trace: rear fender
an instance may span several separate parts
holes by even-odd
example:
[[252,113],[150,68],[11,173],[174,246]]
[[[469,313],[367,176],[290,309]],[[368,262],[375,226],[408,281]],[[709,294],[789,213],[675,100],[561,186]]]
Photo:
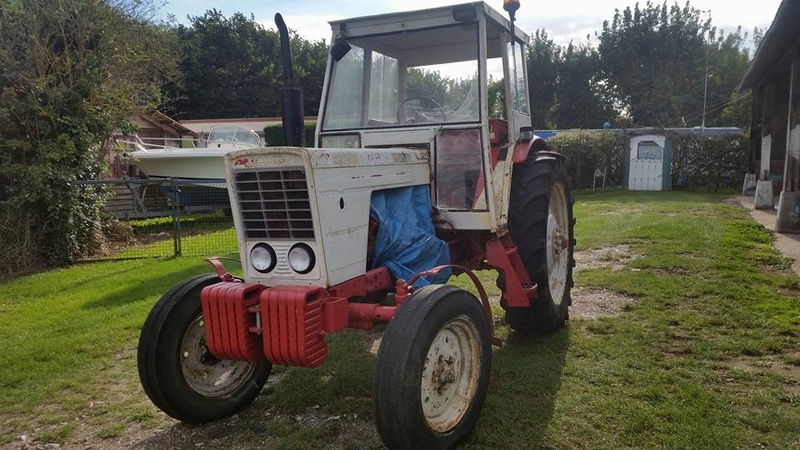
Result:
[[544,153],[563,158],[563,156],[552,150],[548,145],[545,140],[535,135],[534,138],[530,140],[518,140],[514,147],[512,160],[515,165],[526,161],[530,152]]

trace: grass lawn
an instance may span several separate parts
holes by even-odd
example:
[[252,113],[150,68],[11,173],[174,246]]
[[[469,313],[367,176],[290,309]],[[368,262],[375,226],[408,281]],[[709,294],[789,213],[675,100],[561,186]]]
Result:
[[[747,212],[721,195],[677,192],[653,193],[621,192],[579,196],[575,206],[578,252],[623,248],[628,256],[620,260],[608,251],[608,262],[576,270],[575,287],[609,291],[632,299],[617,316],[572,319],[562,332],[542,337],[521,336],[499,329],[510,343],[495,350],[489,391],[480,422],[465,444],[471,448],[800,448],[800,278],[787,270],[791,264],[772,248],[772,233],[750,220]],[[176,282],[210,269],[201,258],[107,262],[83,265],[0,282],[0,447],[20,445],[20,435],[40,443],[59,443],[68,448],[163,447],[194,447],[205,442],[227,443],[226,447],[315,448],[368,448],[380,445],[371,423],[371,380],[375,357],[368,350],[377,333],[348,331],[327,337],[331,347],[328,361],[318,369],[274,368],[274,379],[250,408],[228,421],[196,427],[177,424],[154,408],[140,388],[134,359],[139,330],[153,303]],[[493,275],[485,273],[486,286],[493,289]]]

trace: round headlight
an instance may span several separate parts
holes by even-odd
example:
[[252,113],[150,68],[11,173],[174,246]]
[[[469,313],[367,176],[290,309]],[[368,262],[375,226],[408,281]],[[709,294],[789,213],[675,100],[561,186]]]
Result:
[[315,264],[315,257],[311,248],[305,244],[296,244],[289,250],[288,259],[289,264],[294,271],[300,274],[305,274],[311,271]]
[[272,271],[275,267],[277,263],[277,258],[274,250],[269,245],[261,243],[256,245],[251,249],[250,256],[250,262],[253,268],[259,272],[264,273]]

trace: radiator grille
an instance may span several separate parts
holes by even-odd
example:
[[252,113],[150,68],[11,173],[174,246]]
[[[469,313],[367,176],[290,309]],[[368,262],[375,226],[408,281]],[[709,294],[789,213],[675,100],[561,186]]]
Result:
[[285,169],[279,170],[270,169],[266,170],[240,171],[235,173],[235,187],[246,239],[314,239],[314,233],[306,176],[303,169]]

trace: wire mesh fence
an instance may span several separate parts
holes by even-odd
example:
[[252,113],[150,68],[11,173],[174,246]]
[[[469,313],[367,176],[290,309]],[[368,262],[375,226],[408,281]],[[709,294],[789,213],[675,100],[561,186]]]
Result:
[[174,179],[127,179],[76,181],[75,184],[91,184],[106,186],[110,194],[103,207],[105,212],[116,219],[108,222],[104,227],[97,250],[84,260],[148,258],[180,256],[212,256],[233,254],[237,252],[236,239],[225,181],[216,179],[202,180]]

